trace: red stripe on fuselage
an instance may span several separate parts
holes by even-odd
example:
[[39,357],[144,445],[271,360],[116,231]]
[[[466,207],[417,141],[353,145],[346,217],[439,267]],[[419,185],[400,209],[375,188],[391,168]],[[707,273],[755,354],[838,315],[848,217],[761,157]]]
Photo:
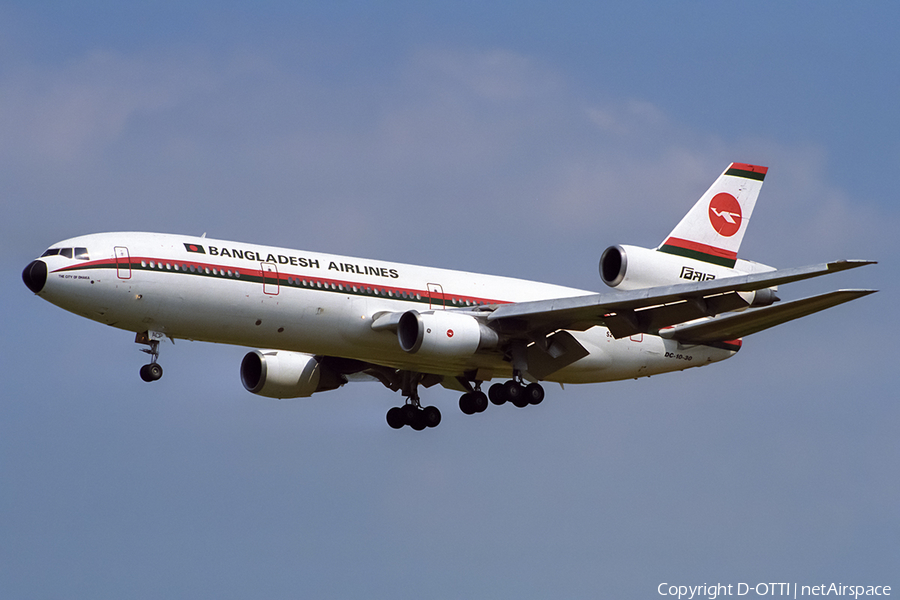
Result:
[[[311,275],[286,272],[278,270],[277,275],[278,284],[289,288],[296,287],[324,291],[345,291],[351,293],[353,287],[359,288],[359,293],[378,291],[377,297],[390,299],[407,300],[399,295],[405,293],[426,300],[431,299],[433,304],[446,304],[458,308],[461,303],[469,302],[474,305],[507,304],[511,301],[474,297],[444,292],[443,299],[432,297],[430,291],[385,285],[380,283],[364,283],[334,279]],[[119,263],[114,259],[107,259],[83,262],[56,269],[51,273],[99,268],[115,268],[129,264],[132,269],[146,271],[229,278],[225,272],[230,271],[248,277],[262,277],[262,270],[189,260],[162,259],[145,257],[131,257],[128,263]],[[312,285],[304,286],[288,283],[290,278],[306,281]],[[192,267],[198,270],[210,270],[210,273],[189,271],[181,267]],[[161,268],[157,266],[166,264],[180,267],[177,271],[170,268]],[[344,286],[345,290],[332,289],[331,286]],[[274,278],[275,273],[267,273],[265,278]],[[231,277],[239,282],[240,278]],[[156,266],[150,267],[150,262]]]

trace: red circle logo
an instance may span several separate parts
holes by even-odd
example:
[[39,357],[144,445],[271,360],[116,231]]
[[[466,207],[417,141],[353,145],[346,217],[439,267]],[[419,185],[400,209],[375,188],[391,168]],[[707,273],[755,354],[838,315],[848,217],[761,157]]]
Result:
[[452,338],[454,335],[454,333],[452,329],[448,329],[447,332],[447,337],[448,337]]
[[740,205],[737,200],[732,194],[722,192],[714,196],[710,202],[709,207],[709,219],[713,227],[718,234],[725,237],[731,237],[740,230],[742,215]]

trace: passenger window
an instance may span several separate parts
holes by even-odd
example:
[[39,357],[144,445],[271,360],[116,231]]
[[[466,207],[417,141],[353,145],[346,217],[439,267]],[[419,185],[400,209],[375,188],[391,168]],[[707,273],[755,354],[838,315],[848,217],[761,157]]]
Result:
[[73,258],[73,249],[71,248],[65,248],[60,250],[60,255],[70,259]]
[[89,255],[86,247],[76,247],[74,250],[74,258],[81,260],[89,260]]
[[47,250],[42,254],[42,257],[55,256],[60,254],[60,249],[56,248],[52,248]]

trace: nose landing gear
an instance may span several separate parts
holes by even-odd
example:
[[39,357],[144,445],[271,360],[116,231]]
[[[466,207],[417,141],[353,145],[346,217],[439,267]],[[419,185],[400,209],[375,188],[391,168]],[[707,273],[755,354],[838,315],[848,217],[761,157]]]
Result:
[[159,348],[160,340],[164,335],[157,332],[145,332],[136,334],[135,342],[138,343],[148,345],[150,349],[142,349],[142,351],[150,355],[150,363],[143,365],[140,369],[140,376],[143,381],[148,382],[159,380],[163,374],[163,367],[157,363],[159,355]]

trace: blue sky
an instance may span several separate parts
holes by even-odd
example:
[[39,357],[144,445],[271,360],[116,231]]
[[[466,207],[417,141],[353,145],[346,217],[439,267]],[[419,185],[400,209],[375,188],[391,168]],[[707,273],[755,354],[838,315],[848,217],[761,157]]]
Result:
[[[0,364],[6,387],[0,403],[0,594],[9,598],[311,597],[444,598],[656,598],[657,585],[778,581],[900,586],[897,374],[890,339],[896,332],[897,261],[900,53],[895,31],[900,11],[894,3],[739,4],[471,3],[424,7],[416,3],[155,3],[152,8],[118,3],[0,3],[0,187],[4,333]],[[179,341],[163,348],[164,379],[148,386],[137,375],[144,358],[129,334],[80,319],[33,297],[19,279],[23,266],[55,241],[83,233],[123,230],[167,231],[515,276],[600,291],[596,260],[610,243],[656,246],[725,166],[736,160],[770,167],[740,255],[776,266],[797,266],[841,258],[878,259],[879,265],[781,289],[786,299],[842,287],[877,287],[881,293],[748,338],[738,357],[714,367],[627,382],[551,389],[542,406],[520,411],[506,405],[469,418],[456,410],[456,394],[432,388],[425,396],[445,412],[441,428],[420,433],[388,429],[383,414],[400,398],[376,384],[360,384],[286,404],[257,398],[242,389],[237,370],[245,349]]]

